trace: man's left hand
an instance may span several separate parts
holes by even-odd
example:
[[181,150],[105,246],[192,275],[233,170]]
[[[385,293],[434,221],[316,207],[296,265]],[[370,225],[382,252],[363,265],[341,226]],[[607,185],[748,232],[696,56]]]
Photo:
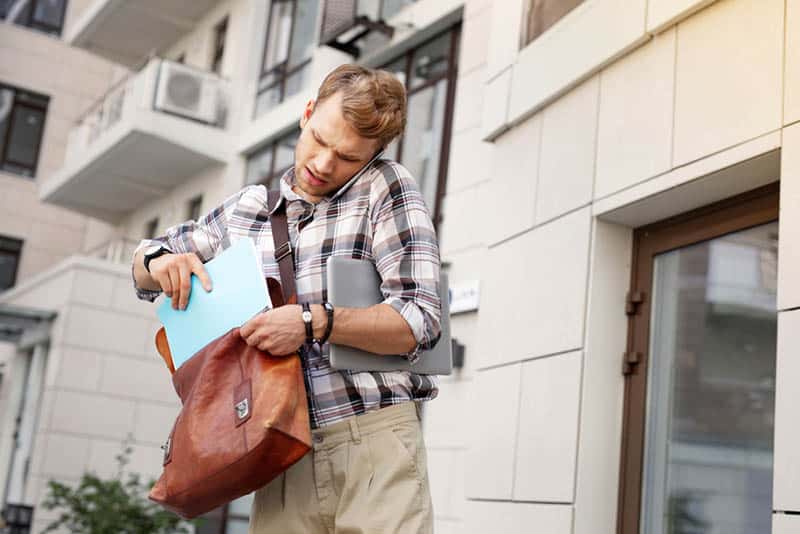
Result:
[[285,305],[259,314],[240,327],[240,334],[249,346],[255,347],[276,356],[290,355],[298,351],[306,339],[305,326],[301,317],[302,309],[301,305]]

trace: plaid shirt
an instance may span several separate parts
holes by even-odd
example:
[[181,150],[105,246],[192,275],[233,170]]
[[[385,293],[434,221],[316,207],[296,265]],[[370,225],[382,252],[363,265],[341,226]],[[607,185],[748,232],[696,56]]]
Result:
[[[292,191],[294,169],[287,171],[280,180],[281,201],[285,202],[290,236],[294,253],[298,302],[321,303],[327,298],[326,279],[326,260],[332,255],[373,261],[383,281],[381,287],[385,303],[397,310],[410,326],[418,345],[408,356],[413,363],[422,351],[432,347],[440,336],[439,253],[435,232],[422,195],[407,169],[394,161],[378,160],[363,170],[332,195],[313,205]],[[301,351],[308,397],[311,426],[317,428],[375,409],[412,400],[431,400],[438,394],[438,382],[435,376],[404,372],[355,372],[331,369],[328,346],[306,347]],[[190,221],[168,228],[164,236],[141,242],[137,248],[159,243],[175,253],[195,252],[204,263],[238,240],[251,238],[261,254],[264,276],[281,279],[275,256],[267,202],[267,189],[262,185],[250,185],[230,197],[198,221]],[[153,301],[161,293],[135,287],[139,299]]]

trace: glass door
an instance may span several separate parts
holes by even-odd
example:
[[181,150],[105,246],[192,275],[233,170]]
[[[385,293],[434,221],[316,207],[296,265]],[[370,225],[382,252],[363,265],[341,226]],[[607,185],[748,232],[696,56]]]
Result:
[[778,188],[776,184],[635,231],[631,293],[628,304],[629,326],[627,351],[624,357],[625,392],[618,520],[618,534],[763,534],[771,531],[774,413],[777,325]]
[[648,388],[641,527],[642,534],[762,534],[770,531],[772,503],[773,436],[777,324],[776,301],[777,249],[778,223],[774,222],[657,255],[654,259],[648,377]]

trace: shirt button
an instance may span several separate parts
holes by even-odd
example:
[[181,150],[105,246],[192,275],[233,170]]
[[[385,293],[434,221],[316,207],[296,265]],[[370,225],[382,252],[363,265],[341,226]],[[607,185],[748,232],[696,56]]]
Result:
[[314,435],[313,437],[313,441],[316,443],[321,443],[324,441],[324,437],[321,435]]

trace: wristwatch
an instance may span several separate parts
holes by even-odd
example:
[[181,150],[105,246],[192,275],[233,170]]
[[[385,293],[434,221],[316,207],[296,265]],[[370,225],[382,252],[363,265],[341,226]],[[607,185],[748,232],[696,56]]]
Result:
[[302,303],[302,312],[301,317],[305,325],[306,335],[306,344],[311,345],[314,341],[313,334],[312,319],[313,317],[311,312],[309,303],[305,302],[306,303]]
[[173,253],[168,249],[161,244],[157,244],[149,247],[144,251],[144,256],[143,263],[145,268],[148,273],[150,273],[149,265],[151,261],[163,255]]

